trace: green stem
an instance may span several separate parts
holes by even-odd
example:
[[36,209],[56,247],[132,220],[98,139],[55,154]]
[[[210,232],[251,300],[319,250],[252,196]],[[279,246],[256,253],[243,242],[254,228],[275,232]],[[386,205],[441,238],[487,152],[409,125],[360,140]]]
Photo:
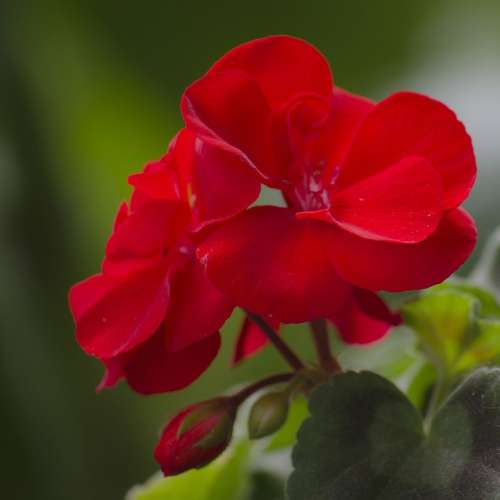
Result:
[[234,395],[232,399],[238,403],[236,404],[241,404],[244,400],[254,393],[267,386],[272,385],[288,382],[290,380],[294,377],[295,373],[281,373],[279,374],[273,375],[260,380],[244,388]]
[[433,388],[431,396],[429,402],[427,406],[426,414],[424,420],[424,429],[429,432],[434,418],[446,394],[447,389],[448,385],[445,374],[444,370],[440,366],[436,366],[437,372],[437,377],[436,382]]
[[286,343],[281,339],[271,326],[260,316],[248,311],[246,312],[250,320],[254,322],[261,330],[282,356],[295,371],[301,370],[304,366],[302,362]]
[[313,336],[314,343],[320,364],[323,368],[329,372],[337,373],[343,371],[338,361],[331,352],[327,326],[326,321],[322,319],[310,322],[310,325]]

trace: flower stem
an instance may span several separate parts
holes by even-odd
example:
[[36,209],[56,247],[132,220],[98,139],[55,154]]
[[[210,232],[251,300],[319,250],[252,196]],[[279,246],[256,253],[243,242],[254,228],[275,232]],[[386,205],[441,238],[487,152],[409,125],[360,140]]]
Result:
[[282,383],[287,382],[292,379],[295,374],[291,372],[289,373],[282,373],[270,376],[260,380],[244,388],[233,396],[231,398],[239,404],[251,395],[261,389],[268,386]]
[[330,346],[326,321],[323,319],[309,322],[313,336],[314,343],[320,364],[326,370],[335,373],[343,370],[337,360],[333,355],[330,349]]
[[301,370],[304,366],[302,362],[286,343],[281,339],[271,326],[260,316],[248,311],[246,312],[250,320],[254,322],[261,330],[267,338],[274,346],[279,351],[282,356],[295,371]]
[[441,366],[437,366],[437,377],[436,382],[433,388],[432,392],[427,408],[424,420],[424,429],[429,432],[434,418],[436,414],[439,409],[447,390],[447,382],[444,370]]

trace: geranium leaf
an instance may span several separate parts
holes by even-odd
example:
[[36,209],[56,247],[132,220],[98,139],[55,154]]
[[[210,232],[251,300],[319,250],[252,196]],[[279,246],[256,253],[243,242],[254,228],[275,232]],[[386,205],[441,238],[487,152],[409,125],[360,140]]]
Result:
[[284,479],[277,475],[266,471],[258,470],[253,473],[251,477],[251,494],[247,500],[284,500]]
[[437,377],[437,372],[435,367],[431,363],[423,361],[418,370],[413,377],[405,392],[408,398],[417,408],[422,409],[424,408],[427,401],[429,390],[435,382]]
[[417,447],[424,437],[419,413],[396,387],[385,379],[370,372],[348,372],[332,378],[314,392],[310,400],[311,417],[305,421],[298,434],[298,443],[293,452],[292,458],[295,470],[289,481],[288,492],[291,500],[323,500],[351,498],[356,499],[372,498],[371,493],[381,489],[385,484],[385,478],[396,465],[401,455],[410,449]]
[[500,319],[478,319],[477,324],[478,330],[477,334],[467,347],[465,351],[457,362],[455,369],[458,372],[466,371],[478,365],[498,360],[500,357]]
[[488,317],[500,317],[500,307],[493,293],[483,288],[481,288],[467,281],[450,281],[452,282],[442,283],[433,287],[430,292],[443,291],[455,291],[467,294],[477,299],[480,303],[480,310],[478,311],[481,316]]
[[126,500],[243,500],[250,484],[250,474],[248,467],[250,445],[244,440],[228,450],[220,457],[209,465],[197,470],[192,470],[180,475],[166,478],[157,475],[143,485],[134,487],[127,495]]
[[445,289],[423,294],[415,300],[407,303],[402,306],[401,310],[405,323],[414,329],[433,360],[441,365],[445,370],[450,371],[452,366],[461,350],[461,346],[472,333],[475,326],[476,313],[479,308],[479,301],[472,295],[452,290]]
[[315,391],[310,400],[311,417],[305,421],[298,435],[298,443],[293,452],[294,471],[288,483],[289,500],[434,500],[498,500],[500,495],[500,369],[481,368],[471,375],[454,392],[436,415],[431,430],[426,434],[421,416],[404,395],[390,382],[371,372],[350,372],[332,377],[328,382]]
[[491,292],[464,281],[440,284],[426,291],[415,299],[402,305],[401,310],[406,325],[411,327],[417,335],[429,361],[433,363],[443,377],[451,381],[459,374],[469,371],[480,365],[500,359],[500,306]]

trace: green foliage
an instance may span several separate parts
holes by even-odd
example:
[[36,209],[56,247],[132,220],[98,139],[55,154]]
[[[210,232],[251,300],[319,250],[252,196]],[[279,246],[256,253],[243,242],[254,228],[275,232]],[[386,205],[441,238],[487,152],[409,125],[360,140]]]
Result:
[[477,334],[467,347],[466,351],[462,355],[458,361],[456,367],[458,371],[468,370],[479,364],[486,363],[493,359],[497,360],[500,356],[500,320],[480,319],[477,322]]
[[477,302],[472,296],[452,291],[437,291],[439,292],[425,294],[414,301],[406,304],[402,308],[402,312],[405,322],[415,330],[430,356],[446,369],[451,370],[460,351],[460,347],[468,336],[472,334],[475,318],[475,307]]
[[500,369],[483,368],[473,373],[451,396],[436,415],[431,430],[426,435],[421,417],[409,400],[390,382],[375,374],[367,372],[358,373],[350,372],[335,376],[313,393],[310,402],[311,417],[302,425],[293,457],[295,470],[288,483],[289,500],[416,500],[420,499],[447,500],[454,498],[465,500],[498,500],[500,488],[500,457],[497,451],[500,444]]
[[416,332],[430,359],[447,378],[471,369],[485,363],[496,361],[500,356],[500,307],[492,293],[468,283],[464,282],[439,285],[422,294],[416,299],[403,305],[401,311],[406,324]]
[[282,478],[268,472],[259,470],[253,473],[251,477],[251,492],[248,500],[284,500],[284,482]]
[[248,442],[244,441],[229,449],[220,457],[209,465],[198,470],[192,470],[178,476],[166,478],[156,476],[142,486],[134,487],[127,496],[127,500],[244,500],[249,487],[250,480],[247,469],[250,449]]
[[406,389],[406,394],[409,399],[417,408],[422,409],[426,406],[428,393],[430,389],[437,379],[437,371],[435,366],[430,363],[423,361]]
[[489,289],[482,288],[469,281],[451,281],[434,286],[431,290],[432,292],[441,291],[448,291],[461,292],[473,297],[479,301],[480,307],[480,312],[481,316],[489,317],[491,316],[496,317],[500,317],[500,307],[493,293],[488,290]]

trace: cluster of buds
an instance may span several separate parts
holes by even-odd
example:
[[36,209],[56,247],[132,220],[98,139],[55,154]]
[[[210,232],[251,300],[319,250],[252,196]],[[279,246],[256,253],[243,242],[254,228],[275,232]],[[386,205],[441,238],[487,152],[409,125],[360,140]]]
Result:
[[234,425],[238,409],[247,398],[264,387],[274,384],[288,382],[284,388],[265,393],[254,402],[250,410],[248,420],[248,436],[253,440],[267,437],[280,429],[287,419],[291,399],[298,394],[308,392],[324,379],[326,373],[319,369],[303,369],[298,372],[274,375],[249,386],[232,396],[220,397],[194,404],[184,409],[171,419],[163,431],[155,452],[155,457],[166,477],[182,473],[190,469],[203,467],[219,456],[231,442]]

